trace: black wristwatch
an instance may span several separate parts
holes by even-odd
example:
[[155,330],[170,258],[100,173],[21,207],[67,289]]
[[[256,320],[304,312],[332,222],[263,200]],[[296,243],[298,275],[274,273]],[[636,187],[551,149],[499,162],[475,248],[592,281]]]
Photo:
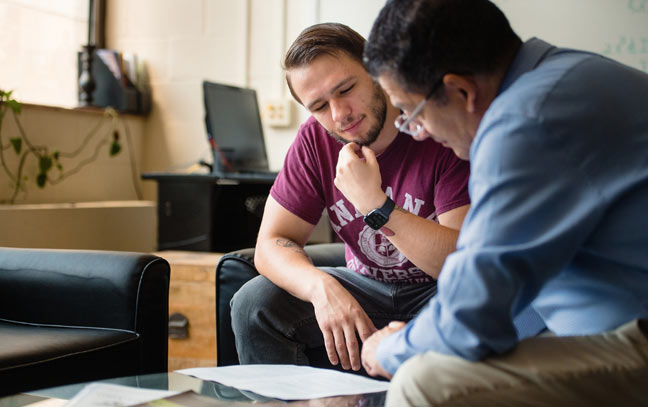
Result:
[[386,224],[389,219],[390,214],[391,214],[395,207],[395,202],[388,197],[382,206],[371,211],[363,218],[364,222],[374,230],[378,230]]

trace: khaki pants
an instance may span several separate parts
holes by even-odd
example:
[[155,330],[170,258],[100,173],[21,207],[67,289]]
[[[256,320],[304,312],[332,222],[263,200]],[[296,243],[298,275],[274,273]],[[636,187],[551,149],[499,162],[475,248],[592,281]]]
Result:
[[470,362],[458,357],[429,352],[415,356],[401,366],[392,380],[387,397],[387,406],[617,406],[648,405],[648,321],[634,320],[615,330],[598,335],[565,337],[541,336],[522,340],[515,349],[507,354],[491,357],[479,362]]

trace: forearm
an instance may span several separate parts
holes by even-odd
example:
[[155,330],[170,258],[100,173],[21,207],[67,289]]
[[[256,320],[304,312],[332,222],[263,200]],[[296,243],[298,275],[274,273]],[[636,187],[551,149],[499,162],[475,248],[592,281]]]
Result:
[[391,215],[385,227],[391,231],[393,235],[387,236],[391,243],[408,259],[427,274],[437,279],[448,254],[455,252],[459,231],[442,225],[434,221],[422,218],[397,207]]
[[315,267],[301,245],[294,241],[280,236],[259,236],[255,253],[255,265],[260,274],[265,276],[275,284],[301,300],[309,302],[313,302],[313,295],[324,282],[333,279],[328,274]]

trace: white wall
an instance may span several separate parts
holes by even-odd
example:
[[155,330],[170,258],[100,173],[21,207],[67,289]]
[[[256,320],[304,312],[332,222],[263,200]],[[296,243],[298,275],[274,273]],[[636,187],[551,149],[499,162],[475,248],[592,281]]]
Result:
[[525,40],[534,35],[559,46],[582,49],[602,54],[642,70],[648,73],[648,0],[493,0],[504,12],[509,19],[514,30]]
[[[147,62],[153,90],[154,108],[146,126],[143,169],[161,171],[188,167],[200,159],[211,160],[204,134],[203,110],[200,84],[203,79],[256,88],[261,106],[268,100],[290,98],[280,66],[285,50],[302,29],[316,22],[334,21],[346,23],[367,37],[373,22],[385,0],[137,0],[112,0],[108,2],[107,43],[109,47],[138,54]],[[582,48],[605,54],[648,72],[648,0],[494,0],[508,16],[515,30],[525,39],[531,36],[538,36],[558,45]],[[284,129],[264,126],[271,168],[278,169],[300,123],[308,117],[307,113],[295,104],[292,126]],[[148,198],[154,197],[154,185],[148,185],[146,191]]]
[[[204,114],[200,83],[204,79],[255,88],[260,102],[290,97],[280,65],[286,50],[301,30],[317,22],[335,21],[347,24],[366,37],[385,0],[119,0],[110,0],[108,4],[107,41],[109,46],[127,52],[135,52],[147,61],[153,88],[154,108],[145,128],[143,170],[163,170],[185,168],[201,159],[212,159],[205,139]],[[538,36],[562,46],[581,48],[605,54],[648,72],[648,0],[495,0],[509,18],[514,28],[523,39]],[[270,166],[278,170],[299,125],[309,114],[295,102],[292,126],[284,129],[264,126]],[[154,197],[153,183],[148,183],[146,191],[149,199]]]
[[14,90],[14,96],[23,102],[69,107],[77,105],[77,53],[81,48],[81,44],[87,43],[88,0],[0,0],[0,88],[7,90]]

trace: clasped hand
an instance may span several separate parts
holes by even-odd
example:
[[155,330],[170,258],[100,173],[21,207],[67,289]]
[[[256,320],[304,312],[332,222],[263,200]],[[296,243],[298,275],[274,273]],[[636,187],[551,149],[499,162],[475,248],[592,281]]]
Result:
[[407,325],[402,321],[392,321],[385,327],[377,331],[368,338],[364,343],[362,351],[362,364],[368,374],[372,376],[382,376],[388,379],[392,379],[392,375],[387,372],[380,364],[377,359],[377,347],[384,338],[401,329]]

